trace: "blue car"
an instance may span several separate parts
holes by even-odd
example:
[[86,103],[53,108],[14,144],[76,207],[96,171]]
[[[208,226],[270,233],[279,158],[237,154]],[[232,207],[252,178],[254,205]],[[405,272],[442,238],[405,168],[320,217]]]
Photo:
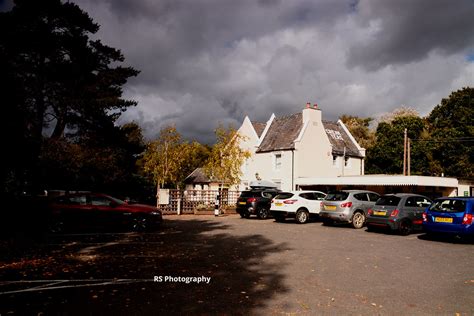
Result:
[[474,236],[474,221],[473,217],[474,213],[474,197],[443,197],[435,200],[432,204],[423,214],[423,228],[426,233],[430,234],[439,233],[455,235],[463,237]]

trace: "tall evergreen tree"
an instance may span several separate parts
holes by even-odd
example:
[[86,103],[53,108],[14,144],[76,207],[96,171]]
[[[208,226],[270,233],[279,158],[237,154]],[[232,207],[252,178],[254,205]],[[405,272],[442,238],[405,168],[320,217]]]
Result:
[[99,40],[91,40],[90,36],[96,33],[99,27],[90,17],[75,4],[58,0],[37,1],[33,0],[16,0],[12,11],[0,13],[0,83],[2,99],[2,109],[7,115],[7,122],[1,132],[3,143],[22,150],[10,151],[10,161],[2,167],[1,177],[3,191],[7,191],[13,181],[19,182],[19,189],[26,185],[39,187],[41,183],[38,164],[44,138],[49,137],[59,139],[65,136],[75,136],[74,140],[99,134],[99,130],[112,126],[119,113],[137,102],[122,99],[122,87],[130,77],[138,75],[138,71],[130,67],[119,66],[125,60],[120,51],[102,44]]

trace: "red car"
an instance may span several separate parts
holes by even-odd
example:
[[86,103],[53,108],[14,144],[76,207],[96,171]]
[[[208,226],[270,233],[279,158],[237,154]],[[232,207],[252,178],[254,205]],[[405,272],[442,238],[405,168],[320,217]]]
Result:
[[130,204],[121,200],[104,194],[86,193],[78,193],[69,195],[61,196],[53,200],[49,206],[50,211],[49,228],[50,232],[60,232],[69,228],[87,228],[124,227],[134,231],[144,231],[150,228],[157,227],[162,221],[162,212],[153,206],[137,204]]

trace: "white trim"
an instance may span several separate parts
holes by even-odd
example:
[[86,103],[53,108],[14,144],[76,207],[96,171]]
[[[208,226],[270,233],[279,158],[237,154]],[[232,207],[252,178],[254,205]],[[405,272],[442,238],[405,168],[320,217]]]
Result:
[[362,176],[346,176],[338,177],[316,178],[299,178],[295,179],[295,184],[298,185],[363,185],[386,186],[401,186],[406,185],[421,186],[444,187],[449,187],[458,188],[458,180],[455,178],[421,176],[384,175],[364,175]]
[[244,122],[242,123],[248,122],[246,123],[250,124],[251,127],[254,133],[256,139],[259,140],[259,137],[255,129],[255,128],[252,123],[248,116],[247,115],[244,119]]
[[360,146],[343,122],[339,119],[337,122],[342,128],[349,137],[352,142],[354,143],[358,150],[360,154],[364,157],[365,157],[365,148],[360,147]]
[[268,131],[272,123],[275,118],[275,114],[273,112],[269,120],[267,121],[266,126],[257,144],[257,149],[260,146]]
[[299,134],[295,140],[293,141],[296,142],[300,142],[308,125],[309,125],[309,120],[308,120],[306,121],[305,121],[303,126]]

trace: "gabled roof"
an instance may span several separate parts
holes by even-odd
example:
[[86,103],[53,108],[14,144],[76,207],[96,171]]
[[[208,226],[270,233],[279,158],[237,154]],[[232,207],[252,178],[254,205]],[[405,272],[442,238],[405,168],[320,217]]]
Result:
[[337,122],[323,121],[323,125],[329,140],[332,146],[332,153],[335,155],[344,155],[344,147],[345,149],[345,155],[355,157],[363,157],[354,143],[349,136],[344,130]]
[[258,137],[262,137],[261,136],[266,126],[266,123],[256,122],[251,122],[256,133],[257,133]]
[[[290,150],[295,149],[294,141],[297,139],[303,127],[302,113],[298,113],[296,114],[275,118],[272,122],[265,136],[256,152],[259,153],[282,150]],[[354,157],[363,157],[358,148],[346,131],[341,125],[336,122],[323,121],[323,126],[326,132],[328,138],[332,146],[332,155],[344,155]],[[262,123],[260,123],[264,127],[266,126]],[[252,123],[255,127],[255,123]]]
[[211,181],[206,175],[203,169],[204,168],[196,168],[192,173],[187,176],[184,182],[188,184],[193,183],[210,183]]
[[257,151],[257,152],[265,152],[279,150],[290,150],[295,148],[294,141],[298,136],[303,126],[302,117],[301,112],[296,114],[290,115],[274,119],[267,132]]

